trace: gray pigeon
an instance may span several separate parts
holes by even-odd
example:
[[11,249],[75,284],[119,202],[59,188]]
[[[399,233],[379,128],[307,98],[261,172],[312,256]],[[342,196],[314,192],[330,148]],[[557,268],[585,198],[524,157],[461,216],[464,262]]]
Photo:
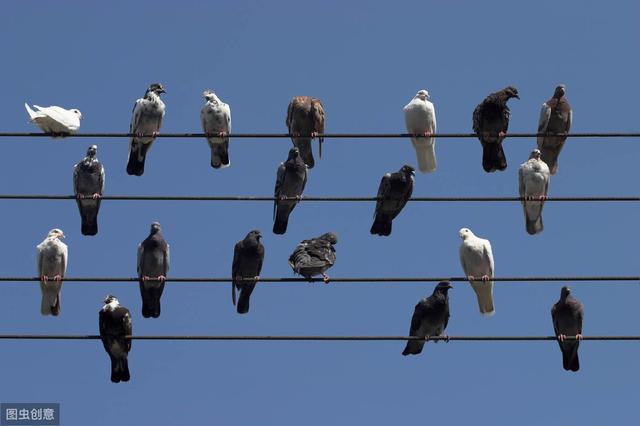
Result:
[[128,366],[128,353],[130,352],[132,343],[131,339],[124,338],[132,335],[132,322],[130,313],[128,309],[120,305],[117,298],[109,294],[104,300],[105,304],[99,313],[99,328],[101,339],[105,349],[111,360],[111,381],[117,383],[121,381],[126,382],[130,380],[130,374]]
[[426,173],[434,171],[437,166],[435,151],[435,138],[429,136],[436,132],[436,118],[433,103],[427,100],[430,96],[427,90],[420,90],[411,101],[404,108],[405,121],[407,132],[414,135],[411,140],[417,156],[418,168],[422,173]]
[[544,204],[544,200],[547,198],[550,175],[549,169],[544,161],[541,160],[541,153],[538,149],[534,149],[531,153],[528,160],[519,167],[519,195],[525,199],[522,201],[525,217],[526,229],[529,234],[534,235],[543,231],[542,211]]
[[447,326],[450,315],[449,306],[448,292],[452,287],[448,281],[441,281],[434,289],[432,295],[421,300],[415,307],[414,313],[412,317],[409,335],[422,338],[426,340],[409,340],[402,354],[406,356],[420,354],[426,341],[432,336],[442,336]]
[[[556,87],[553,97],[544,103],[541,108],[538,126],[538,133],[547,134],[549,135],[538,136],[537,141],[538,147],[541,151],[542,160],[548,165],[552,175],[557,172],[558,165],[557,163],[559,155],[564,145],[572,123],[572,110],[565,96],[566,89],[564,85],[560,85]],[[555,134],[560,134],[560,136],[552,136]]]
[[486,172],[494,172],[497,170],[504,171],[507,167],[507,161],[502,147],[502,143],[506,135],[508,129],[510,114],[510,110],[507,105],[507,101],[511,98],[515,98],[519,99],[517,88],[509,86],[499,91],[491,94],[484,99],[475,109],[473,113],[473,130],[477,135],[483,147],[483,156],[482,163],[483,167]]
[[382,236],[390,236],[392,229],[392,221],[402,210],[411,196],[413,191],[415,171],[414,168],[408,165],[404,165],[398,172],[385,174],[380,183],[377,195],[378,200],[376,204],[374,216],[374,222],[370,230],[370,234],[376,234]]
[[273,232],[276,234],[284,234],[287,228],[289,216],[298,202],[298,200],[285,200],[284,197],[301,197],[307,181],[308,172],[307,167],[301,157],[298,148],[293,147],[289,152],[288,159],[283,163],[281,163],[277,171],[277,176],[274,193],[274,219]]
[[[292,136],[292,141],[295,147],[299,149],[302,158],[309,169],[313,168],[315,164],[312,151],[311,141],[320,134],[324,134],[325,116],[324,108],[320,100],[309,96],[298,96],[292,98],[289,104],[287,113],[286,124],[289,132]],[[322,148],[323,138],[319,138],[319,151],[320,159],[322,156]]]
[[74,166],[73,180],[73,184],[81,219],[81,233],[84,235],[96,235],[98,231],[98,225],[97,220],[102,196],[104,191],[105,179],[105,174],[103,165],[99,162],[96,156],[97,152],[97,145],[92,145],[88,148],[86,157]]
[[156,318],[160,316],[161,306],[160,300],[163,292],[167,273],[169,269],[170,259],[170,253],[169,246],[164,239],[158,222],[151,223],[150,235],[138,246],[137,257],[137,269],[142,300],[142,315],[146,318],[151,317]]
[[134,134],[130,142],[129,153],[127,168],[127,174],[132,175],[141,176],[144,172],[145,161],[147,153],[159,132],[165,112],[165,105],[159,95],[166,92],[160,83],[153,83],[148,88],[143,98],[137,100],[134,106],[132,119],[130,127],[130,133]]
[[33,107],[39,111],[35,111],[25,102],[25,107],[30,117],[30,121],[34,123],[42,130],[46,133],[51,133],[53,138],[62,138],[67,135],[75,133],[79,130],[82,117],[81,112],[77,109],[72,109],[68,110],[57,106],[43,107],[36,105]]
[[41,310],[41,315],[59,315],[61,308],[61,297],[60,293],[62,286],[62,282],[66,271],[68,259],[68,246],[61,241],[64,237],[63,231],[57,228],[49,231],[46,237],[37,247],[37,268],[42,293]]
[[495,314],[493,295],[493,288],[494,284],[492,280],[494,276],[495,272],[494,260],[491,245],[489,241],[475,236],[471,230],[467,228],[463,228],[458,232],[462,242],[460,249],[460,259],[463,270],[477,296],[480,313],[484,315],[490,316]]
[[229,105],[221,101],[213,91],[207,90],[202,94],[207,102],[202,108],[200,116],[204,133],[208,135],[207,138],[211,151],[211,166],[214,168],[224,168],[230,166],[229,153],[229,134],[231,131],[231,114]]
[[322,275],[325,283],[329,283],[329,278],[324,272],[332,267],[336,260],[336,255],[334,245],[337,243],[338,239],[336,234],[330,232],[322,235],[316,238],[304,240],[298,244],[289,258],[289,263],[295,273],[303,276],[308,279],[317,275]]
[[261,242],[262,234],[257,230],[253,230],[248,233],[244,239],[236,243],[234,250],[234,254],[232,268],[232,300],[234,305],[236,305],[236,288],[240,293],[237,305],[237,312],[243,314],[249,312],[250,297],[259,278],[264,260],[265,250]]
[[[578,350],[579,344],[582,339],[583,313],[584,310],[581,302],[571,296],[571,291],[568,286],[562,287],[559,301],[552,306],[551,312],[554,329],[563,357],[563,368],[568,371],[573,371],[575,372],[579,370],[579,363]],[[575,340],[566,340],[566,336],[575,336]]]

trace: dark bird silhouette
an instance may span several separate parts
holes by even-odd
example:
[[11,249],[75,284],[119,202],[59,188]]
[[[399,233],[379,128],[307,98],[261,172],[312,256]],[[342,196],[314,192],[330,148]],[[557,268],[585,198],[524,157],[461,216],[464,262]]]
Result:
[[111,360],[111,381],[117,383],[121,381],[125,382],[130,380],[130,374],[128,366],[128,354],[131,349],[131,340],[124,337],[132,335],[132,323],[130,313],[128,309],[120,305],[116,297],[109,295],[104,300],[105,304],[99,313],[99,327],[101,339],[105,349]]
[[160,300],[164,289],[166,277],[169,267],[170,255],[169,246],[164,239],[158,221],[151,224],[150,235],[138,246],[137,268],[139,279],[140,289],[142,300],[142,315],[146,318],[151,317],[156,318],[160,316],[161,307]]
[[392,221],[402,210],[411,196],[413,191],[415,171],[414,168],[408,165],[404,165],[398,172],[385,174],[380,183],[377,195],[378,200],[376,204],[374,216],[374,222],[370,230],[370,234],[376,234],[382,236],[387,236],[391,234],[392,228]]
[[253,230],[248,233],[244,239],[236,243],[234,250],[234,254],[232,268],[232,300],[234,305],[236,305],[236,291],[241,292],[237,303],[237,312],[243,314],[249,312],[250,297],[257,283],[262,267],[265,253],[265,249],[261,242],[262,234],[257,230]]
[[537,137],[537,143],[541,153],[541,158],[549,167],[551,174],[556,174],[558,166],[558,158],[567,138],[572,122],[572,111],[570,105],[565,96],[566,88],[563,84],[556,87],[553,97],[543,104],[540,113],[538,128],[538,132],[546,135]]
[[289,258],[289,263],[295,273],[303,276],[307,279],[317,275],[322,275],[325,283],[329,283],[329,277],[324,273],[336,262],[336,255],[334,245],[337,243],[338,239],[336,234],[329,232],[318,237],[302,241],[298,244]]
[[448,292],[452,287],[448,281],[441,281],[434,289],[432,295],[421,300],[415,307],[411,322],[409,335],[426,339],[424,340],[412,340],[408,341],[402,354],[406,356],[420,354],[426,341],[431,336],[442,336],[447,326],[450,315],[449,311]]
[[[274,193],[276,200],[274,200],[274,219],[273,232],[276,234],[284,234],[287,228],[289,216],[297,204],[304,190],[307,180],[308,171],[306,166],[299,153],[299,149],[294,147],[289,151],[288,158],[284,163],[281,163],[277,171],[277,176]],[[283,199],[287,197],[296,197],[297,199],[291,200]]]
[[[579,363],[578,350],[580,341],[582,338],[582,330],[584,309],[582,303],[571,296],[571,291],[568,286],[562,287],[559,301],[552,306],[551,312],[555,335],[557,336],[558,341],[563,358],[563,368],[568,371],[573,371],[575,372],[579,370]],[[576,340],[565,340],[567,336],[576,336]]]
[[97,152],[97,145],[92,145],[88,148],[86,157],[75,165],[73,177],[74,189],[81,218],[81,233],[84,235],[96,235],[98,231],[98,225],[97,220],[102,196],[104,191],[105,179],[105,173],[103,165],[99,162],[96,156]]

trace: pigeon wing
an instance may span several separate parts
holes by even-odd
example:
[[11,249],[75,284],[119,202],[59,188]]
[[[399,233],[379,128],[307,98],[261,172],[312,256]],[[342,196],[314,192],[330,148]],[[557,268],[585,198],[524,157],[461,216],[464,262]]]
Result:
[[[546,133],[548,125],[551,113],[551,109],[545,101],[541,107],[538,125],[537,133]],[[544,141],[544,136],[538,136],[537,139],[538,147],[540,148]]]

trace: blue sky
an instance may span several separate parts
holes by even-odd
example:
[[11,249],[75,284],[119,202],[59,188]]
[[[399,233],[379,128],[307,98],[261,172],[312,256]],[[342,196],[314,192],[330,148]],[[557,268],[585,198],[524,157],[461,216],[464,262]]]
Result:
[[[638,2],[402,2],[133,2],[19,2],[0,3],[0,50],[3,54],[0,131],[34,131],[22,103],[79,108],[83,113],[82,132],[127,132],[133,103],[153,81],[166,87],[164,132],[200,132],[201,91],[210,87],[231,106],[234,132],[284,132],[287,103],[295,95],[313,95],[323,100],[327,114],[327,132],[404,132],[402,108],[422,87],[430,91],[441,132],[470,132],[472,109],[488,94],[507,85],[517,86],[522,100],[511,100],[511,132],[535,132],[540,105],[563,82],[574,111],[573,131],[638,131]],[[120,416],[126,424],[294,424],[386,424],[414,421],[508,425],[632,423],[638,398],[638,342],[583,342],[580,373],[562,371],[560,351],[554,342],[428,344],[420,357],[402,357],[403,342],[134,342],[130,358],[132,382],[116,385],[109,382],[109,360],[98,341],[0,341],[0,402],[61,402],[63,424],[108,425]],[[75,203],[68,201],[2,201],[3,237],[0,276],[35,276],[35,247],[52,227],[64,229],[69,250],[68,276],[134,276],[137,244],[146,237],[150,222],[160,220],[172,251],[170,276],[229,276],[234,244],[253,228],[263,230],[266,255],[262,276],[293,276],[286,259],[298,241],[332,230],[340,236],[333,276],[460,276],[458,229],[464,226],[492,242],[498,275],[638,275],[638,203],[547,203],[544,213],[545,231],[534,238],[526,233],[519,203],[410,203],[396,220],[391,238],[370,236],[373,203],[302,203],[294,210],[286,236],[271,234],[271,203],[182,203],[104,201],[97,237],[82,237]],[[1,286],[0,333],[95,334],[103,296],[112,292],[132,311],[134,334],[243,334],[406,335],[415,302],[432,292],[433,284],[258,284],[248,316],[234,313],[228,285],[167,284],[160,319],[142,319],[137,284],[65,283],[60,318],[41,317],[38,283],[6,283]],[[70,138],[62,141],[35,138],[1,141],[0,193],[71,194],[72,168],[93,142],[107,171],[107,194],[272,195],[277,165],[285,159],[291,144],[288,140],[231,140],[231,168],[211,170],[205,140],[158,139],[149,154],[144,177],[126,176],[127,140]],[[457,282],[451,292],[450,335],[552,335],[550,310],[563,283],[497,283],[495,293],[497,314],[489,319],[480,317],[470,285]],[[632,195],[638,193],[640,144],[624,139],[572,139],[566,144],[549,195]],[[311,172],[305,194],[374,196],[381,176],[416,160],[408,139],[326,141],[323,158]],[[504,144],[509,166],[503,173],[486,174],[481,167],[481,148],[477,139],[437,141],[438,171],[417,177],[414,196],[516,196],[518,167],[534,146],[533,139],[509,139]],[[573,284],[574,295],[585,304],[585,335],[639,334],[638,283],[601,283]]]

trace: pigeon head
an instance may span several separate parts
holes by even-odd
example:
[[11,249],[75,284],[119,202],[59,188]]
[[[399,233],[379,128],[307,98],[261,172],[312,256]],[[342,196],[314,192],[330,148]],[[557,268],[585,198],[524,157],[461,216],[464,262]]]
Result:
[[566,90],[566,86],[563,84],[559,84],[555,89],[553,97],[559,99],[565,96]]
[[48,232],[47,237],[49,239],[62,239],[65,237],[63,231],[59,229],[55,228]]
[[219,102],[219,99],[215,93],[211,90],[205,90],[203,93],[204,100],[211,101]]
[[470,237],[474,236],[473,232],[469,229],[467,228],[463,228],[459,230],[459,235],[462,240],[465,240]]
[[254,238],[259,241],[262,237],[262,235],[260,231],[258,230],[253,230],[248,233],[246,238]]
[[150,227],[150,233],[153,234],[157,233],[157,232],[161,231],[160,223],[158,222],[153,222]]
[[434,289],[434,294],[439,293],[447,295],[449,289],[453,288],[449,281],[442,281],[438,283]]
[[109,294],[104,298],[104,302],[105,304],[109,304],[113,302],[118,303],[118,299],[114,296]]
[[561,299],[565,299],[571,294],[571,290],[570,287],[566,286],[563,286],[561,290]]
[[96,156],[97,152],[97,145],[91,145],[87,150],[87,157],[91,157],[92,158]]
[[408,177],[411,176],[415,176],[415,170],[412,166],[408,165],[405,165],[401,167],[400,172],[404,174],[404,175]]
[[420,90],[419,90],[415,96],[415,98],[418,98],[422,100],[425,100],[430,98],[428,91],[424,89]]
[[511,98],[513,98],[520,99],[518,94],[518,90],[514,87],[513,86],[509,86],[504,89],[503,90],[503,91],[506,95],[508,99]]
[[336,234],[331,232],[328,232],[319,237],[319,238],[328,242],[332,245],[333,245],[337,244],[338,240],[338,238]]
[[298,148],[294,147],[295,148],[291,148],[288,155],[288,160],[292,160],[297,158],[299,156],[299,152]]
[[147,93],[151,92],[157,94],[155,95],[159,95],[162,93],[166,93],[165,89],[163,88],[162,84],[158,83],[152,83],[147,90]]
[[541,151],[538,149],[533,149],[529,156],[529,159],[534,159],[539,160],[541,157]]
[[82,119],[82,112],[81,114],[80,110],[76,109],[70,109],[69,111],[78,116],[78,119]]

